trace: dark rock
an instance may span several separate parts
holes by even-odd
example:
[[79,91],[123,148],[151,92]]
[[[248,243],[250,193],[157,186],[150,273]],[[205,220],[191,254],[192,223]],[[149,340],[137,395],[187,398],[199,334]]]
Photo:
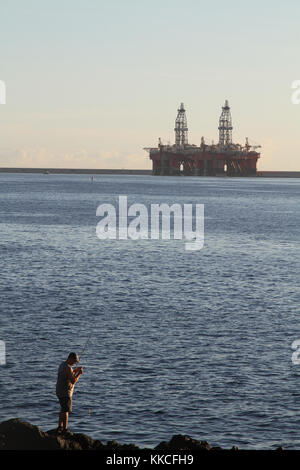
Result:
[[4,434],[0,434],[0,450],[1,450],[5,449],[6,445],[6,438]]
[[[56,436],[61,449],[66,450],[90,450],[95,448],[95,441],[90,437],[85,434],[81,433],[74,433],[70,431],[65,431],[58,433],[57,429],[53,429],[48,431],[47,430],[47,434]],[[98,440],[96,448],[100,448],[103,444]]]
[[120,444],[116,441],[114,440],[110,440],[112,441],[107,441],[107,448],[111,449],[116,450],[120,448]]
[[174,435],[169,442],[162,441],[159,445],[155,447],[155,450],[161,451],[184,450],[197,450],[197,451],[201,450],[205,451],[210,450],[210,446],[207,441],[200,441],[193,439],[189,436],[185,435]]
[[57,450],[61,448],[55,436],[51,436],[41,430],[40,428],[29,423],[18,419],[12,419],[0,423],[0,434],[2,435],[1,444],[2,449],[11,450]]
[[82,433],[76,433],[72,436],[71,440],[77,442],[83,450],[89,450],[93,449],[94,445],[94,440],[90,437]]
[[169,443],[169,445],[170,449],[179,450],[210,450],[210,446],[207,441],[200,441],[193,439],[189,436],[185,435],[176,435],[174,436],[173,436]]
[[134,444],[121,444],[114,440],[107,442],[107,449],[118,450],[140,450],[139,447]]
[[140,449],[137,445],[133,444],[122,444],[124,445],[120,445],[120,449],[123,450],[140,450]]
[[155,448],[155,450],[163,452],[169,450],[169,446],[168,442],[164,441],[162,441],[162,442],[158,444]]
[[96,450],[103,450],[105,446],[104,445],[100,440],[95,440],[93,445],[93,449]]
[[58,442],[60,447],[60,450],[83,450],[80,444],[80,443],[77,442],[71,439],[62,437],[63,436],[58,436],[57,439]]
[[[83,433],[75,433],[68,431],[60,433],[55,428],[44,433],[39,427],[16,418],[0,423],[0,450],[84,450],[109,451],[113,450],[118,451],[135,451],[144,450],[149,451],[154,449],[141,449],[134,444],[121,444],[114,440],[108,441],[105,446],[100,440],[95,440]],[[211,447],[207,441],[193,439],[187,435],[174,435],[169,442],[163,441],[155,447],[155,450],[164,453],[168,453],[184,451],[226,451],[218,446]],[[230,451],[235,452],[239,450],[237,446],[233,446]],[[282,451],[285,449],[280,446],[275,451]]]

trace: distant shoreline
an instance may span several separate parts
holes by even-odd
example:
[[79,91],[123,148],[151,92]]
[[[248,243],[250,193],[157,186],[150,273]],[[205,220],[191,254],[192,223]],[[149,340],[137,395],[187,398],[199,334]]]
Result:
[[14,168],[0,168],[0,173],[35,173],[58,174],[87,174],[91,175],[100,174],[127,174],[148,175],[152,175],[152,170],[120,169],[79,169],[57,168],[18,168],[12,167]]
[[[11,168],[0,168],[0,173],[33,173],[56,174],[90,174],[88,175],[104,174],[147,175],[152,175],[152,170],[136,169],[79,169],[57,168],[19,168],[13,167]],[[300,171],[259,171],[256,177],[283,178],[300,178]],[[232,178],[237,178],[235,177],[229,177]],[[206,176],[205,178],[210,178]]]

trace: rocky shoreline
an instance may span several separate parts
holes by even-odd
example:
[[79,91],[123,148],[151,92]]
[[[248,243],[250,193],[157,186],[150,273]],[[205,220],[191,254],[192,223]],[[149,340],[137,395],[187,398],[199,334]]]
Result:
[[[208,452],[212,453],[219,451],[239,452],[238,447],[234,446],[230,449],[223,449],[220,447],[212,447],[208,442],[194,439],[186,435],[174,435],[169,442],[162,442],[152,449],[139,448],[136,444],[121,444],[116,441],[109,441],[105,444],[99,440],[95,440],[83,433],[78,433],[68,432],[60,434],[54,429],[44,432],[39,427],[19,419],[16,418],[0,423],[0,450],[85,450],[89,450],[109,452],[123,452],[154,451],[159,453],[190,452]],[[277,450],[284,450],[280,446]]]

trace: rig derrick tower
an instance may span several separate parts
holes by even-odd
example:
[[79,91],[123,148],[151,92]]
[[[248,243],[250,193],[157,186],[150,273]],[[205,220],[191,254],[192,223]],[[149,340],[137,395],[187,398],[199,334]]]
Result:
[[219,147],[222,148],[228,148],[231,146],[232,142],[232,122],[229,104],[228,103],[228,99],[227,101],[226,99],[225,104],[222,108],[222,112],[219,121],[219,128],[218,126],[219,134]]
[[185,112],[184,105],[182,102],[181,105],[179,109],[178,110],[177,119],[176,117],[174,132],[175,130],[175,145],[178,147],[183,147],[188,144],[188,132],[186,116]]

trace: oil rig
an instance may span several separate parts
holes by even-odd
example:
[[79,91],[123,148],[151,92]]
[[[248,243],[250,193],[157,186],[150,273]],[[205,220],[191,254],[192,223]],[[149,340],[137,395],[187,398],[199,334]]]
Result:
[[148,153],[153,165],[152,170],[152,175],[167,175],[172,176],[176,175],[195,176],[257,176],[257,161],[261,154],[256,151],[261,145],[250,145],[247,136],[244,146],[232,143],[232,120],[228,100],[226,100],[219,120],[219,142],[215,145],[213,141],[211,145],[206,144],[204,137],[202,137],[200,146],[192,145],[188,143],[188,133],[187,120],[183,102],[178,110],[178,112],[175,123],[175,144],[163,145],[160,137],[158,143],[158,147],[154,148],[144,148]]

